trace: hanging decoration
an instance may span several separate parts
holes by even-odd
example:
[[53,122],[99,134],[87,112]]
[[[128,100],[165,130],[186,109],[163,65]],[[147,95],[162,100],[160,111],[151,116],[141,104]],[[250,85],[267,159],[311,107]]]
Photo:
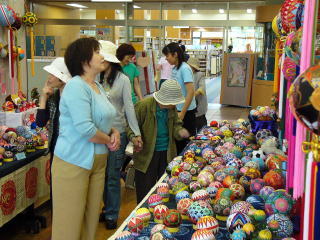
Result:
[[31,70],[32,76],[35,76],[34,59],[34,37],[33,26],[37,24],[38,20],[36,16],[33,12],[28,11],[24,16],[23,15],[22,21],[28,28],[29,29],[30,41],[31,60]]
[[[303,5],[303,0],[285,0],[285,1],[280,10],[281,17],[282,21],[282,28],[285,33],[289,33],[298,29],[297,26],[296,22],[298,10],[301,5]],[[298,24],[300,24],[299,21]]]
[[5,4],[0,4],[0,26],[6,27],[10,26],[15,22],[16,18],[16,14],[14,10],[9,6]]

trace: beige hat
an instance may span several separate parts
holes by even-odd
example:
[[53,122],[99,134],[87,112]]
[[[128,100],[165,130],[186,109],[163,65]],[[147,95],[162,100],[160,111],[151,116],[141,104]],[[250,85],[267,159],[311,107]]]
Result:
[[175,105],[180,104],[185,102],[185,100],[182,94],[181,88],[178,82],[175,80],[167,79],[162,85],[159,91],[155,92],[153,95],[156,101],[161,104],[164,105]]
[[191,57],[190,57],[187,63],[192,67],[199,71],[200,71],[200,67],[198,66],[200,66],[199,61],[197,58]]
[[99,40],[99,42],[101,46],[100,53],[104,58],[105,61],[116,63],[120,63],[116,56],[116,52],[117,48],[115,44],[109,41],[101,40]]
[[53,75],[65,83],[67,83],[72,77],[70,74],[66,65],[63,57],[59,57],[55,59],[51,64],[44,67],[43,68],[44,70]]

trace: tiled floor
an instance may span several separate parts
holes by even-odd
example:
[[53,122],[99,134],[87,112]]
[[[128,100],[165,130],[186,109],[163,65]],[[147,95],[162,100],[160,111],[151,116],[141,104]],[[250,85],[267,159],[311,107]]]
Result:
[[[50,212],[49,207],[45,207],[39,212],[46,217],[48,222],[48,227],[44,229],[38,234],[25,234],[22,218],[18,218],[1,228],[0,229],[0,240],[50,240],[51,229]],[[241,108],[237,107],[223,106],[219,104],[209,104],[209,109],[207,113],[207,118],[208,122],[215,120],[235,120],[241,118],[247,118],[249,110],[248,108]],[[122,185],[122,199],[120,215],[119,222],[119,226],[136,206],[136,201],[135,194],[134,190],[127,189]],[[99,223],[97,235],[97,240],[105,240],[115,232],[106,230],[103,223]]]

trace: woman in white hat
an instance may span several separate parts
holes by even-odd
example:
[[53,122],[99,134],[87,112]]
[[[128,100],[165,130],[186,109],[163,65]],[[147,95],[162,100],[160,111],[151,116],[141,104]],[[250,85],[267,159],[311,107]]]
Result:
[[182,94],[181,87],[177,81],[169,79],[163,83],[159,91],[155,92],[152,97],[146,98],[138,102],[135,106],[135,111],[145,147],[142,148],[136,144],[136,138],[132,129],[128,128],[128,136],[131,141],[133,141],[135,150],[133,156],[135,172],[135,179],[137,199],[138,202],[142,201],[145,196],[164,173],[168,163],[177,155],[177,150],[175,140],[181,140],[189,137],[189,133],[186,129],[182,127],[182,121],[178,116],[176,105],[179,104],[184,103],[185,100]]
[[193,73],[194,84],[195,90],[195,97],[197,106],[196,117],[196,125],[197,133],[202,127],[207,126],[207,123],[206,114],[208,106],[206,91],[206,86],[204,74],[200,71],[200,66],[199,61],[197,58],[191,57],[187,62],[192,69]]
[[117,221],[119,213],[121,198],[120,171],[125,159],[125,151],[128,141],[126,131],[127,121],[135,136],[135,145],[138,145],[142,147],[143,141],[142,143],[141,135],[133,105],[131,92],[132,92],[129,78],[123,73],[120,63],[116,56],[116,52],[117,48],[116,45],[109,41],[99,40],[101,47],[100,53],[104,58],[105,71],[100,74],[100,82],[104,87],[109,97],[110,102],[112,103],[116,110],[116,116],[113,127],[117,129],[120,133],[121,144],[119,150],[112,152],[108,155],[108,159],[106,171],[106,176],[104,196],[104,203],[105,207],[103,217],[105,220],[107,229],[115,229],[117,226]]
[[48,78],[42,91],[39,103],[39,107],[36,118],[36,122],[39,127],[44,127],[49,121],[49,127],[48,125],[49,133],[49,146],[48,150],[51,154],[50,160],[52,160],[55,146],[58,137],[59,131],[59,114],[60,116],[59,107],[60,97],[62,92],[65,85],[71,78],[71,76],[67,68],[63,57],[57,57],[51,64],[44,67],[43,69],[49,73]]

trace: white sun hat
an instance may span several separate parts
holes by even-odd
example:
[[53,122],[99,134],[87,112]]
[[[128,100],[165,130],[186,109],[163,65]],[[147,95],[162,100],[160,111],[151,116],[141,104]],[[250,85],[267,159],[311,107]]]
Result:
[[65,83],[67,83],[72,77],[70,74],[66,65],[63,57],[59,57],[55,59],[51,64],[44,67],[43,68],[44,70],[53,75]]
[[164,105],[175,105],[180,104],[185,102],[185,100],[182,94],[181,88],[178,82],[175,80],[167,79],[162,85],[159,91],[155,92],[153,95],[156,101],[161,104]]
[[117,46],[113,43],[109,41],[101,40],[99,40],[99,42],[101,46],[100,53],[104,58],[105,61],[116,63],[120,63],[121,62],[117,59],[116,54]]

